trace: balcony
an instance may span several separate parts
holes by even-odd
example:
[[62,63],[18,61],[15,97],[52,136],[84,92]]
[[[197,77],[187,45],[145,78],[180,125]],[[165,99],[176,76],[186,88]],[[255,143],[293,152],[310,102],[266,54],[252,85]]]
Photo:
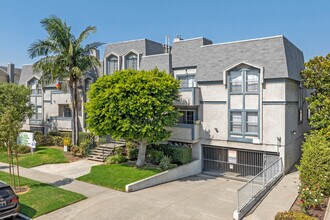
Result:
[[57,117],[50,117],[49,120],[50,125],[51,123],[52,130],[69,131],[71,131],[72,130],[71,117],[61,117],[55,116]]
[[192,143],[196,143],[199,141],[200,137],[200,124],[177,124],[175,127],[168,129],[172,131],[171,137],[168,139],[171,141],[183,142]]
[[180,88],[179,91],[181,96],[178,101],[177,99],[174,103],[175,106],[198,106],[200,103],[200,88],[198,87],[187,87],[185,88]]

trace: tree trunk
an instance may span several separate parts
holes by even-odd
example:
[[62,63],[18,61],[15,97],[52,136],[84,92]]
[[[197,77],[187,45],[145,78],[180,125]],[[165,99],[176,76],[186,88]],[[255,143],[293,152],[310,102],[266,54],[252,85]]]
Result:
[[73,80],[74,79],[70,78],[69,82],[70,92],[71,102],[71,106],[72,112],[71,110],[72,118],[71,116],[72,123],[71,121],[72,131],[72,145],[76,145],[75,140],[76,140],[75,125],[75,114],[74,105],[75,107],[74,98],[74,89]]
[[138,152],[138,158],[136,164],[137,167],[142,167],[144,165],[145,161],[146,150],[147,142],[145,141],[140,141],[138,147],[139,151]]
[[15,151],[16,164],[17,170],[18,184],[18,188],[20,193],[21,191],[21,184],[20,177],[19,168],[18,153],[16,149]]
[[74,85],[75,83],[74,88],[74,96],[75,102],[74,100],[75,104],[74,108],[75,114],[75,121],[74,119],[75,126],[75,130],[76,128],[75,133],[76,133],[75,136],[76,140],[75,138],[75,145],[79,145],[79,126],[78,121],[79,123],[78,114],[78,95],[77,84],[77,80],[75,80]]
[[5,143],[5,145],[7,148],[8,160],[9,174],[10,181],[10,185],[13,186],[12,172],[10,158],[11,158],[10,154],[11,155],[10,151],[11,151],[8,143]]

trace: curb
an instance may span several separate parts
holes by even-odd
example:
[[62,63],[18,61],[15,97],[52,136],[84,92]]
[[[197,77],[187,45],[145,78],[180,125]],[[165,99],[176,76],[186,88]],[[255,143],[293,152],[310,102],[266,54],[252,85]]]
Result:
[[327,206],[327,209],[324,216],[324,220],[329,220],[330,218],[330,196],[329,198]]
[[32,219],[27,216],[21,213],[18,213],[18,216],[26,220],[30,220]]

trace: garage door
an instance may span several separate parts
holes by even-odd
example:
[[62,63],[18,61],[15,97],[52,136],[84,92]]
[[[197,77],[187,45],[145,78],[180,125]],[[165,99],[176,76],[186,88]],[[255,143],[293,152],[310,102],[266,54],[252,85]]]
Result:
[[221,147],[207,146],[203,146],[203,172],[216,175],[222,175],[229,176],[246,180],[250,179],[257,174],[262,171],[265,167],[269,165],[278,158],[278,155],[255,151],[247,151],[228,148]]

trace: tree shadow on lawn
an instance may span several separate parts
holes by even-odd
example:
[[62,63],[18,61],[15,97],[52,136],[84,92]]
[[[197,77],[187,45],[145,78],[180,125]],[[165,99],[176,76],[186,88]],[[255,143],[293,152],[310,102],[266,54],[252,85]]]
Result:
[[19,212],[31,218],[36,215],[37,211],[31,207],[24,204],[20,203],[20,208]]

